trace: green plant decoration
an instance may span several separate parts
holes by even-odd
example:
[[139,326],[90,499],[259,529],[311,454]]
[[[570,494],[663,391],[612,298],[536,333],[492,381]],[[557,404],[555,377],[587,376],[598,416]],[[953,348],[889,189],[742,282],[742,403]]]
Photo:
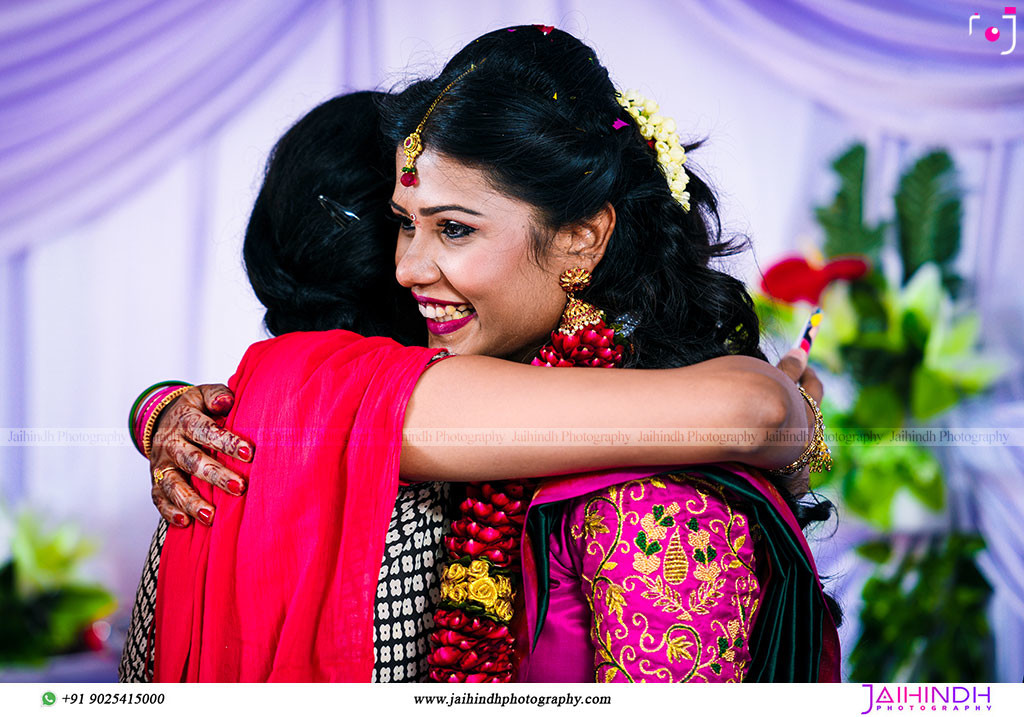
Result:
[[[769,267],[754,300],[765,331],[775,335],[782,353],[800,333],[811,306],[780,300],[795,296],[817,297],[825,315],[810,356],[849,389],[841,406],[828,397],[821,404],[834,464],[830,474],[812,474],[812,487],[838,490],[845,509],[859,516],[882,536],[858,550],[880,564],[864,590],[863,634],[851,657],[855,680],[966,681],[988,676],[985,655],[988,632],[984,609],[990,593],[973,560],[982,545],[978,536],[928,536],[914,549],[892,558],[895,506],[908,499],[934,514],[945,508],[946,486],[941,465],[932,449],[912,439],[926,434],[930,423],[965,399],[987,390],[1005,370],[1002,362],[985,355],[979,348],[980,323],[977,315],[956,302],[964,283],[953,267],[960,246],[962,205],[953,161],[945,151],[933,151],[920,158],[902,175],[893,202],[893,218],[868,226],[863,218],[865,147],[856,144],[832,163],[840,184],[832,203],[815,210],[824,238],[824,256],[806,262],[805,277],[792,257]],[[863,276],[833,280],[827,271],[857,255],[873,267]],[[888,276],[880,259],[889,246],[896,252],[900,266]],[[972,639],[975,644],[958,658],[957,650]]]
[[80,648],[84,631],[95,621],[112,613],[116,607],[116,601],[109,592],[100,586],[83,582],[76,575],[81,560],[93,552],[93,546],[71,526],[62,526],[51,532],[44,530],[40,521],[30,514],[23,514],[16,520],[11,543],[11,558],[0,566],[0,651],[0,664],[36,664],[48,657]]
[[864,608],[861,614],[861,636],[849,657],[852,682],[886,681],[919,683],[982,682],[991,680],[990,630],[984,609],[992,590],[976,566],[976,556],[985,546],[978,536],[953,535],[933,536],[914,542],[897,555],[891,540],[866,543],[859,551],[862,556],[879,563],[879,570],[866,584],[863,592]]
[[863,145],[856,145],[834,161],[832,167],[840,177],[840,187],[830,206],[818,208],[815,213],[825,233],[824,253],[829,257],[847,253],[863,254],[876,263],[884,240],[885,225],[867,226],[863,220],[863,191],[866,150]]

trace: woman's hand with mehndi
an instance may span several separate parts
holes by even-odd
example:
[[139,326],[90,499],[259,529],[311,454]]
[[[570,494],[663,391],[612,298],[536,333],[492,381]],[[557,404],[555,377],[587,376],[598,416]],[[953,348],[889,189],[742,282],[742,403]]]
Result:
[[214,508],[197,493],[189,481],[189,476],[195,476],[233,495],[241,495],[246,489],[246,479],[227,468],[209,455],[214,451],[248,462],[252,460],[254,446],[218,425],[216,418],[228,415],[235,397],[228,387],[221,384],[206,384],[192,387],[164,409],[155,427],[150,454],[151,472],[154,482],[151,493],[154,504],[164,519],[174,526],[185,527],[194,518],[207,525],[213,524]]

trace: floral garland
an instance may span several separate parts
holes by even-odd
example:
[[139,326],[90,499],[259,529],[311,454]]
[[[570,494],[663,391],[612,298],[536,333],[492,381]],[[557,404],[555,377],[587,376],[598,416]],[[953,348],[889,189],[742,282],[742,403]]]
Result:
[[[659,165],[666,177],[672,195],[686,212],[690,209],[690,195],[686,190],[689,178],[683,166],[686,160],[685,150],[679,141],[674,120],[659,114],[659,105],[654,101],[643,97],[635,90],[629,90],[616,96],[618,102],[634,120],[643,137],[657,153]],[[617,129],[626,124],[618,120],[613,126]]]
[[[467,498],[459,505],[460,517],[454,521],[445,543],[449,561],[442,574],[441,602],[434,615],[435,628],[430,637],[432,649],[428,657],[430,679],[437,682],[502,683],[511,681],[516,667],[516,643],[512,623],[517,617],[514,606],[521,580],[519,562],[523,525],[534,486],[530,481],[508,481],[500,483],[467,484]],[[624,338],[616,334],[617,326],[608,326],[601,320],[573,334],[552,331],[551,342],[541,349],[532,365],[565,366],[616,367],[622,364]]]

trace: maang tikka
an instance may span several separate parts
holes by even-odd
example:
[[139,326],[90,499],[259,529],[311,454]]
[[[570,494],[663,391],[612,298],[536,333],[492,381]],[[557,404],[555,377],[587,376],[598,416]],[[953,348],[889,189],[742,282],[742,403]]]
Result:
[[477,69],[485,60],[481,60],[480,64],[471,64],[469,69],[459,75],[441,91],[428,108],[422,119],[414,130],[403,142],[402,146],[406,159],[405,165],[402,169],[401,184],[407,187],[415,186],[417,182],[415,162],[423,150],[422,135],[425,125],[431,114],[443,97],[453,86],[467,75]]

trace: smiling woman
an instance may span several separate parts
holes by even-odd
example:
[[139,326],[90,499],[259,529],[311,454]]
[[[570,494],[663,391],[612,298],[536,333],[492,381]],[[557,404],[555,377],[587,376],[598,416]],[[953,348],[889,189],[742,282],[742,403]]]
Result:
[[[664,368],[735,354],[762,360],[758,320],[742,282],[711,267],[711,260],[739,252],[744,245],[722,240],[715,196],[699,175],[682,169],[689,147],[680,147],[673,122],[661,116],[655,103],[617,91],[591,48],[554,27],[509,27],[475,39],[452,59],[439,76],[386,99],[385,131],[399,152],[392,207],[403,220],[396,254],[397,280],[412,291],[427,319],[430,347],[530,361],[551,337],[551,344],[534,363],[572,366],[581,345],[586,365]],[[711,681],[836,679],[838,641],[808,553],[791,556],[810,568],[802,577],[805,603],[780,611],[780,586],[767,581],[790,567],[777,563],[787,529],[772,533],[756,515],[798,515],[800,525],[827,517],[830,505],[798,506],[786,485],[738,470],[709,469],[662,475],[646,473],[578,477],[539,486],[526,522],[530,538],[524,572],[529,629],[514,651],[501,635],[512,614],[497,615],[491,638],[457,627],[476,613],[457,590],[463,565],[499,573],[518,558],[518,539],[484,517],[517,500],[500,485],[473,488],[447,541],[449,564],[442,582],[450,589],[438,612],[431,676],[444,681],[505,681],[518,671],[518,678],[545,681]],[[812,614],[813,632],[789,643],[772,638],[803,619],[804,610]],[[448,301],[469,313],[449,321]],[[758,623],[760,605],[770,606]]]
[[466,165],[427,148],[416,162],[419,183],[410,187],[397,182],[391,205],[402,222],[396,249],[396,276],[400,284],[411,290],[427,320],[430,347],[445,348],[458,354],[481,354],[528,362],[551,333],[565,307],[565,292],[559,287],[558,276],[571,267],[595,268],[601,259],[615,223],[615,214],[610,205],[585,221],[556,232],[540,261],[535,261],[536,207],[492,188],[489,172]]

